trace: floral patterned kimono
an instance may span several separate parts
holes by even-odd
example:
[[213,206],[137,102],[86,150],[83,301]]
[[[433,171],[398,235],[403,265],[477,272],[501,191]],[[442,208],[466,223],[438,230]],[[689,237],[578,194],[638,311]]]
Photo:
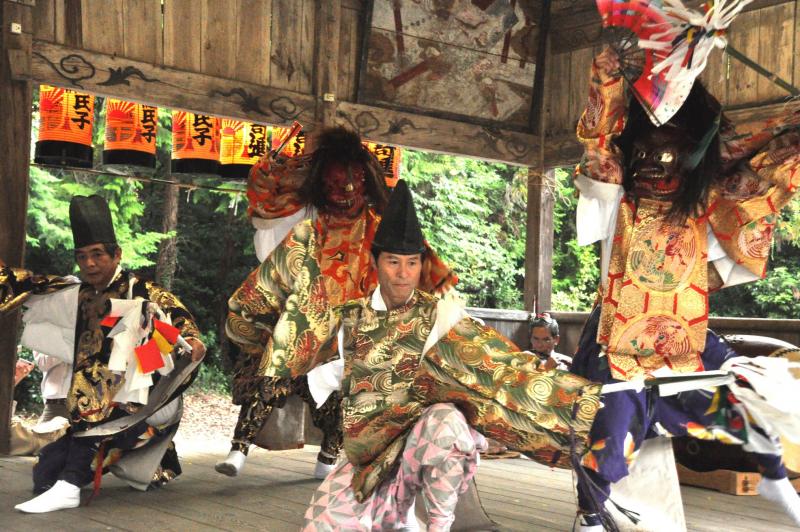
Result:
[[[683,225],[667,220],[668,202],[643,198],[636,204],[623,193],[623,155],[613,141],[623,132],[627,118],[626,96],[621,78],[601,84],[594,64],[588,104],[578,126],[577,136],[584,145],[586,153],[574,179],[580,194],[577,217],[579,245],[602,241],[601,285],[599,302],[586,326],[571,370],[599,382],[629,381],[644,378],[665,370],[682,373],[716,369],[734,353],[707,329],[709,291],[764,277],[778,211],[791,200],[800,184],[800,111],[788,112],[780,118],[749,126],[746,131],[720,130],[723,178],[711,186],[701,213],[687,218]],[[742,444],[748,441],[742,430],[743,419],[726,408],[726,397],[690,391],[668,399],[651,399],[646,392],[626,391],[607,395],[591,435],[591,451],[584,459],[584,465],[597,473],[597,482],[607,492],[608,484],[628,475],[628,466],[645,438],[654,433],[692,436]],[[750,449],[760,453],[764,475],[774,479],[785,476],[777,447],[768,443]]]

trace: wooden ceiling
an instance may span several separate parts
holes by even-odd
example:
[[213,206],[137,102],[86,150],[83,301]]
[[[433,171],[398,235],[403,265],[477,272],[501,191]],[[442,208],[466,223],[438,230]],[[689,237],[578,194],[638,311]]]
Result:
[[[561,53],[588,47],[598,44],[601,40],[601,19],[597,9],[595,0],[551,0],[551,18],[550,29],[552,53]],[[794,0],[755,0],[744,8],[744,12],[756,10],[777,5],[796,2]],[[698,8],[705,0],[685,0],[684,4],[688,7]],[[541,13],[542,5],[549,0],[529,0],[534,3],[536,12]]]

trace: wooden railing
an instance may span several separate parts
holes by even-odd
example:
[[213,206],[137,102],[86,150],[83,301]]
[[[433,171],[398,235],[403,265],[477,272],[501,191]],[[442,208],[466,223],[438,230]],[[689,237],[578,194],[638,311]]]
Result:
[[[718,334],[748,334],[776,338],[800,346],[800,319],[772,319],[748,318],[711,317],[709,321],[709,327]],[[470,315],[480,319],[512,340],[523,349],[529,349],[529,313],[524,311],[475,308],[467,308]],[[557,351],[570,355],[574,354],[582,328],[588,316],[588,312],[550,312],[559,324],[561,340]]]

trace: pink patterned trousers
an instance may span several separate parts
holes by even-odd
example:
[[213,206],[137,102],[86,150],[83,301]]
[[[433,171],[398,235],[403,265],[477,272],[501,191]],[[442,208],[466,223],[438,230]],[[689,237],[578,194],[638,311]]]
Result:
[[305,515],[304,532],[349,531],[374,531],[404,528],[408,512],[417,494],[421,494],[428,516],[428,530],[432,532],[448,531],[455,517],[454,512],[459,495],[465,492],[477,469],[479,454],[487,445],[484,437],[469,427],[462,413],[453,404],[441,403],[427,408],[412,429],[405,446],[395,475],[379,485],[367,500],[358,503],[351,487],[352,465],[345,460],[332,471],[315,492]]

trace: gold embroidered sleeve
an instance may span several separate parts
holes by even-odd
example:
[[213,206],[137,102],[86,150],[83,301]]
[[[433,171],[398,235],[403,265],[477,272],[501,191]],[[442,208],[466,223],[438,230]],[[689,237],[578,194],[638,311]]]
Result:
[[585,148],[581,163],[576,169],[576,173],[597,181],[614,184],[622,184],[623,175],[622,162],[622,154],[613,141],[624,129],[627,111],[627,105],[623,79],[619,78],[602,81],[596,62],[592,63],[590,78],[588,101],[577,127],[577,138]]
[[331,307],[324,280],[318,259],[319,251],[316,233],[311,230],[305,241],[302,255],[298,255],[292,266],[292,283],[290,292],[285,300],[285,304],[275,325],[272,336],[268,339],[258,374],[270,377],[283,377],[303,375],[325,360],[328,355],[320,354],[324,346],[331,346],[329,339],[338,331],[339,311]]
[[311,220],[305,220],[294,227],[284,240],[270,255],[265,261],[252,271],[227,302],[229,310],[226,325],[226,333],[229,338],[247,352],[263,351],[283,310],[294,285],[304,257],[312,229]]
[[145,283],[148,299],[158,305],[165,314],[169,315],[173,325],[179,329],[181,335],[185,338],[195,338],[200,339],[200,332],[191,313],[179,299],[173,294],[157,284],[147,281]]
[[800,128],[785,132],[772,139],[746,164],[742,164],[729,174],[725,181],[711,190],[709,196],[709,222],[718,241],[729,257],[758,277],[764,277],[775,225],[779,218],[780,211],[796,194],[800,185]]
[[421,389],[428,403],[452,402],[462,410],[471,426],[487,436],[497,440],[514,449],[525,451],[542,462],[566,467],[573,438],[579,452],[583,449],[599,405],[600,385],[568,372],[558,370],[540,371],[535,356],[518,350],[516,346],[496,331],[467,318],[461,321],[423,357],[415,384]]
[[71,281],[67,281],[60,277],[54,276],[37,275],[29,270],[0,266],[0,313],[12,310],[23,304],[30,296],[51,293],[63,288],[74,285]]

